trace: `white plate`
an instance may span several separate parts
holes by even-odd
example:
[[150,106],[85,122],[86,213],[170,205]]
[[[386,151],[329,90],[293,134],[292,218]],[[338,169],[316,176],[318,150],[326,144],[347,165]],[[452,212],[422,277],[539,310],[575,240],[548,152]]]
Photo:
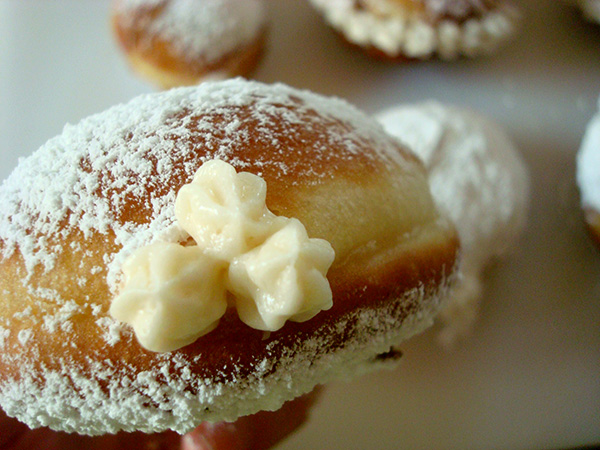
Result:
[[[522,33],[508,48],[489,58],[448,63],[436,61],[396,65],[375,61],[342,44],[304,0],[272,0],[273,20],[266,56],[255,76],[262,81],[277,81],[345,98],[371,113],[399,102],[419,101],[431,98],[479,110],[503,124],[516,141],[530,167],[533,179],[533,196],[529,227],[517,251],[490,271],[480,319],[472,336],[450,352],[438,347],[432,330],[404,345],[405,359],[398,370],[370,375],[350,383],[340,382],[329,387],[307,426],[284,443],[281,448],[376,449],[546,449],[600,442],[600,253],[593,248],[582,225],[574,179],[574,157],[600,91],[600,27],[584,22],[576,11],[560,1],[522,0],[525,19]],[[63,125],[152,89],[130,74],[109,33],[106,2],[88,0],[3,0],[0,4],[0,175],[6,178],[20,156],[27,155],[61,130]]]

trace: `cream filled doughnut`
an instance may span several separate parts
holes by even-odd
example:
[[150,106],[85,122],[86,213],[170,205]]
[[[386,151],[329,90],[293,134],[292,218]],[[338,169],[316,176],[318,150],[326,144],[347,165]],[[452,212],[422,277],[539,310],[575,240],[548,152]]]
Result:
[[445,59],[454,59],[460,56],[472,57],[492,52],[514,34],[519,18],[518,10],[507,2],[500,0],[311,0],[312,4],[321,12],[329,24],[351,43],[366,49],[374,55],[394,59],[425,59],[435,56]]
[[469,111],[433,102],[393,107],[378,114],[377,118],[388,132],[397,137],[417,154],[427,166],[432,194],[438,206],[455,224],[461,240],[461,253],[460,276],[440,316],[445,325],[441,333],[442,340],[449,343],[470,331],[476,318],[482,289],[482,277],[484,269],[495,259],[514,246],[525,224],[529,195],[529,178],[527,168],[507,135],[493,122]]
[[[262,410],[271,410],[331,379],[353,376],[397,362],[395,345],[430,325],[454,276],[458,239],[452,223],[440,216],[431,197],[423,164],[376,123],[345,102],[280,85],[268,85],[236,79],[142,96],[72,125],[21,162],[0,188],[0,270],[0,407],[28,425],[93,435],[123,431],[155,432],[170,429],[185,433],[204,421],[228,421]],[[201,291],[209,316],[197,311],[205,306],[185,303]],[[208,317],[198,330],[195,317]],[[154,326],[162,332],[155,340]]]
[[114,33],[133,70],[160,88],[168,88],[193,84],[212,79],[222,79],[250,73],[260,59],[266,26],[266,15],[263,0],[112,0],[112,25]]
[[588,125],[577,156],[577,171],[576,176],[581,198],[581,205],[584,212],[585,221],[592,237],[599,247],[600,245],[600,113],[597,112]]

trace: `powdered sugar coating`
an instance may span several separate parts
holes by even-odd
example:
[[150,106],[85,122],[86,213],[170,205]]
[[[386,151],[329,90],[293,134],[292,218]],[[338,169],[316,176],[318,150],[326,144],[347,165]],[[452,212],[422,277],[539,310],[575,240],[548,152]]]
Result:
[[461,259],[460,278],[441,316],[446,323],[441,339],[451,343],[458,336],[469,332],[477,315],[477,309],[482,290],[481,279],[484,268],[495,258],[504,254],[514,246],[525,225],[529,200],[529,177],[527,168],[514,145],[502,129],[490,120],[472,112],[434,102],[397,106],[381,112],[377,117],[387,130],[406,144],[423,160],[429,172],[429,180],[433,196],[438,206],[456,225],[461,241]]
[[580,190],[582,206],[596,211],[600,212],[600,113],[597,112],[588,124],[577,158],[577,181]]
[[[149,433],[171,429],[181,433],[189,432],[202,421],[233,421],[241,416],[264,410],[277,410],[287,401],[311,391],[316,386],[330,381],[355,377],[370,371],[396,367],[397,359],[378,359],[376,355],[385,354],[394,346],[432,325],[432,318],[440,298],[446,295],[447,284],[437,293],[414,290],[407,295],[406,301],[432,296],[435,300],[425,305],[419,313],[412,316],[399,328],[394,316],[397,312],[392,310],[376,313],[365,310],[337,325],[343,330],[351,323],[365,330],[379,330],[352,337],[341,351],[329,354],[321,352],[331,344],[325,336],[316,336],[312,339],[301,342],[289,354],[278,360],[267,358],[257,361],[252,374],[220,382],[196,376],[188,370],[189,360],[165,353],[155,370],[137,373],[134,367],[116,367],[110,362],[87,361],[94,373],[94,379],[67,358],[59,358],[58,362],[65,368],[61,371],[41,370],[46,380],[42,385],[35,374],[40,372],[35,364],[23,363],[22,359],[14,357],[24,373],[21,379],[0,388],[0,402],[7,415],[17,417],[32,428],[47,427],[57,430],[93,435],[126,431],[141,431]],[[1,356],[4,362],[12,360],[12,355],[6,354]],[[159,408],[148,408],[149,402],[156,404]],[[170,375],[175,370],[178,376]]]
[[[146,199],[147,187],[140,183],[132,183],[132,179],[149,179],[154,169],[146,157],[149,151],[158,159],[158,184],[168,184],[175,169],[169,152],[184,153],[193,151],[184,141],[188,133],[184,117],[178,125],[176,118],[182,110],[220,112],[226,122],[224,137],[211,135],[212,123],[198,123],[212,151],[212,158],[224,159],[239,170],[247,169],[249,162],[228,157],[230,150],[248,137],[237,135],[238,117],[227,119],[227,110],[233,106],[241,107],[257,102],[256,120],[263,125],[263,140],[269,140],[270,118],[281,105],[289,122],[297,124],[300,119],[287,107],[297,107],[294,96],[299,96],[304,100],[303,111],[315,109],[328,116],[348,123],[354,130],[353,135],[326,137],[345,144],[350,159],[356,147],[352,142],[372,135],[371,124],[363,114],[342,100],[326,99],[306,91],[302,92],[279,84],[272,88],[239,79],[220,83],[211,83],[196,90],[183,88],[166,93],[138,97],[127,104],[114,107],[104,113],[89,117],[76,126],[67,125],[61,135],[54,138],[29,157],[20,161],[19,165],[0,188],[0,236],[3,240],[3,256],[8,257],[18,247],[30,275],[39,263],[48,271],[53,267],[58,251],[29,231],[35,229],[46,236],[57,235],[65,237],[76,229],[86,236],[93,232],[114,233],[117,243],[124,248],[109,262],[109,283],[114,291],[118,283],[118,273],[123,260],[135,249],[155,241],[183,241],[187,235],[175,222],[173,208],[176,192],[163,192]],[[112,211],[131,198],[143,199],[151,213],[151,220],[147,223],[121,222]],[[378,144],[383,158],[402,165],[402,161],[382,132]],[[266,155],[251,164],[261,168],[284,173],[288,170],[283,163]],[[195,162],[183,168],[188,180],[192,179],[197,167]],[[298,160],[297,164],[306,174],[313,173],[310,162]],[[180,147],[161,137],[168,133],[182,139]],[[108,198],[99,189],[121,193]],[[318,151],[324,160],[328,158],[327,148]]]
[[218,60],[230,52],[256,39],[265,25],[266,15],[263,0],[118,0],[115,4],[116,11],[123,19],[137,20],[136,11],[146,8],[158,8],[159,12],[146,22],[137,24],[136,27],[144,28],[147,42],[140,42],[140,46],[151,45],[151,40],[157,37],[172,44],[174,51],[184,59],[195,60],[200,58],[209,64]]
[[[353,375],[395,363],[376,356],[428,325],[449,280],[444,277],[437,285],[417,285],[383,308],[356,308],[336,322],[292,342],[283,342],[282,334],[260,337],[261,354],[249,350],[245,360],[230,359],[214,373],[195,370],[214,355],[181,351],[148,356],[128,353],[134,342],[131,331],[106,315],[106,298],[92,300],[95,289],[117,292],[122,262],[133,250],[156,241],[183,241],[188,237],[173,221],[174,187],[190,181],[202,161],[219,157],[239,169],[265,175],[267,180],[286,182],[291,171],[301,180],[316,184],[330,182],[331,173],[315,170],[315,166],[341,166],[346,162],[368,166],[371,160],[402,168],[409,163],[383,129],[347,103],[279,85],[269,86],[237,79],[143,96],[70,126],[31,156],[24,159],[0,188],[0,235],[4,267],[15,258],[22,261],[22,270],[17,266],[18,283],[36,301],[18,310],[24,299],[9,291],[3,292],[4,302],[16,305],[12,317],[0,317],[0,365],[9,372],[0,371],[0,406],[32,427],[47,426],[60,430],[96,435],[123,430],[152,432],[170,429],[186,433],[202,420],[233,420],[241,415],[280,408],[282,403],[334,378]],[[299,128],[309,127],[318,138],[305,156],[299,147],[297,158],[286,156],[287,146],[277,139],[292,138]],[[61,265],[82,259],[90,271],[73,268],[74,279],[58,279],[56,285],[43,284],[44,276],[52,276]],[[81,317],[88,318],[99,343],[79,334]],[[60,343],[50,356],[42,346],[44,336],[58,337]],[[244,159],[238,148],[268,146],[268,154],[256,151]],[[367,156],[360,152],[362,142],[372,143],[375,150]],[[82,298],[79,304],[66,295],[74,288]],[[249,121],[258,136],[241,132]],[[102,241],[89,247],[85,236]],[[342,133],[332,133],[328,124],[335,124]],[[207,156],[198,160],[198,145]],[[338,341],[331,342],[331,325]],[[249,345],[242,336],[239,346]],[[12,330],[21,325],[17,336]]]

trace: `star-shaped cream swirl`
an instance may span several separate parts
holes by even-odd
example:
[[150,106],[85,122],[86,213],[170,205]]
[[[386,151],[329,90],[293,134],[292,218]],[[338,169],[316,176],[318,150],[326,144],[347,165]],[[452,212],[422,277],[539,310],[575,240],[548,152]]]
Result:
[[311,239],[300,221],[296,219],[288,219],[286,225],[267,239],[263,244],[233,260],[229,267],[229,282],[231,292],[235,294],[238,313],[242,321],[251,327],[262,330],[273,331],[280,329],[287,320],[302,322],[310,319],[320,311],[329,309],[332,305],[332,292],[325,274],[333,261],[334,254],[330,244],[322,239]]
[[262,242],[278,227],[285,218],[275,216],[266,206],[266,180],[247,172],[237,173],[234,167],[220,160],[212,160],[202,165],[194,177],[192,183],[185,185],[180,189],[175,204],[175,215],[181,227],[192,236],[197,245],[207,253],[217,258],[228,261]]
[[334,252],[328,241],[308,237],[305,227],[299,220],[275,215],[266,206],[266,182],[258,176],[245,172],[237,173],[231,165],[219,160],[212,160],[202,165],[191,183],[180,188],[175,204],[175,215],[179,224],[197,243],[187,247],[173,243],[155,243],[138,249],[122,264],[123,280],[121,292],[113,300],[110,310],[112,316],[131,325],[141,345],[152,351],[172,351],[194,342],[199,337],[213,330],[227,309],[227,291],[232,292],[240,320],[254,328],[267,331],[277,331],[289,320],[299,322],[308,320],[332,305],[332,294],[326,274],[334,259]]
[[141,345],[152,351],[163,352],[174,350],[194,342],[197,338],[213,330],[227,309],[226,291],[224,285],[227,266],[222,262],[204,254],[198,246],[185,247],[174,243],[156,243],[138,249],[124,263],[122,269],[124,278],[123,287],[119,295],[113,299],[109,313],[115,318],[131,325]]

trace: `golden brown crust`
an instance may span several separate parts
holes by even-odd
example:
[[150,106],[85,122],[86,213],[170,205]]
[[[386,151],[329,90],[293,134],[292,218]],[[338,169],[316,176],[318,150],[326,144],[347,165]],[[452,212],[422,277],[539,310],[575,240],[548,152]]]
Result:
[[[222,52],[217,56],[198,49],[185,47],[175,33],[158,33],[155,24],[163,15],[168,14],[166,10],[169,5],[180,0],[166,0],[159,2],[141,2],[134,7],[121,7],[125,0],[114,0],[111,21],[113,33],[120,47],[126,56],[131,68],[141,76],[162,89],[168,89],[173,87],[193,85],[209,79],[219,79],[249,75],[255,68],[262,56],[266,31],[265,23],[261,24],[250,39],[241,34],[239,43],[234,46],[223,46]],[[207,36],[206,40],[213,40],[212,48],[220,47],[219,41],[228,41],[227,37],[215,31],[214,36]],[[194,33],[193,29],[181,30],[181,33]],[[203,11],[190,11],[190,14],[201,14]],[[235,33],[235,30],[226,30],[221,33]],[[218,16],[215,20],[224,20]]]
[[[263,332],[251,328],[241,322],[233,309],[229,310],[216,330],[200,338],[194,343],[178,351],[178,356],[189,363],[184,367],[196,376],[218,382],[233,382],[237,379],[252,376],[258,362],[266,358],[275,360],[294,351],[296,341],[304,336],[322,335],[329,345],[323,352],[336,352],[352,335],[363,333],[353,322],[341,329],[335,325],[356,310],[366,311],[386,307],[393,311],[391,318],[401,323],[421,307],[417,298],[406,301],[405,294],[414,289],[422,289],[430,295],[436,294],[440,285],[451,276],[458,240],[450,240],[446,242],[405,249],[392,266],[378,264],[363,275],[371,279],[369,284],[350,278],[348,271],[339,269],[329,276],[333,292],[334,304],[333,308],[304,323],[289,323],[280,331],[266,338]],[[147,351],[139,345],[132,334],[109,347],[99,335],[92,313],[88,312],[72,318],[73,327],[66,343],[54,333],[36,330],[35,354],[28,355],[35,360],[40,372],[63,370],[63,362],[55,356],[68,350],[73,364],[92,379],[96,376],[95,362],[100,361],[112,361],[141,373],[150,371],[163,363],[163,355]],[[23,298],[25,307],[33,307],[40,299],[30,298],[15,286],[20,280],[14,273],[23,267],[8,261],[1,266],[11,281],[2,283],[4,288],[8,287],[16,298]],[[30,329],[31,325],[23,322],[14,326],[4,348],[6,352],[23,353],[18,338],[20,331]],[[0,367],[0,380],[20,378],[22,369],[18,364],[2,363]],[[100,287],[97,292],[106,297],[106,290]],[[202,354],[202,358],[197,360],[193,357]],[[69,295],[77,295],[71,288]],[[108,311],[104,310],[99,314],[106,315]],[[34,308],[32,315],[38,316]],[[182,374],[170,373],[174,377]]]
[[134,47],[125,50],[130,67],[143,78],[147,80],[161,89],[169,89],[174,87],[195,85],[203,81],[221,79],[238,76],[248,76],[254,71],[262,56],[264,45],[264,34],[260,34],[254,41],[217,61],[203,66],[188,67],[172,58],[162,58],[160,52],[151,53],[145,52],[139,52]]
[[[137,374],[150,374],[159,385],[183,383],[180,388],[187,401],[199,403],[182,426],[174,416],[142,429],[153,432],[170,427],[180,431],[207,418],[231,418],[230,414],[248,413],[292,398],[280,394],[263,404],[261,398],[275,395],[260,385],[273,381],[277,387],[300,384],[293,396],[310,389],[288,372],[299,361],[309,368],[302,376],[314,383],[328,380],[332,356],[344,354],[339,370],[355,353],[366,360],[359,364],[375,363],[376,355],[428,324],[454,271],[458,242],[454,229],[439,217],[430,197],[423,167],[415,157],[371,124],[357,134],[349,121],[319,111],[302,93],[293,91],[284,104],[260,97],[244,105],[196,111],[181,106],[161,118],[169,126],[150,137],[153,147],[140,144],[140,126],[124,134],[124,142],[106,140],[104,154],[114,153],[116,160],[101,167],[83,150],[80,162],[80,175],[93,174],[97,182],[89,195],[109,200],[115,222],[110,231],[82,230],[73,211],[67,211],[52,235],[40,227],[29,231],[49,249],[56,249],[51,271],[39,265],[29,270],[23,246],[0,263],[1,278],[0,327],[8,330],[0,360],[0,399],[16,411],[31,399],[15,400],[13,386],[34,391],[57,374],[73,380],[75,397],[90,396],[79,383],[79,378],[93,380],[97,402],[107,403],[118,394],[146,398],[143,413],[154,406],[166,415],[174,405],[159,406],[161,396],[144,393],[144,384],[126,389],[128,383],[135,385]],[[120,329],[113,341],[106,337],[109,304],[114,293],[107,265],[138,235],[122,236],[123,228],[150,225],[156,216],[156,201],[177,191],[193,174],[189,170],[216,156],[246,170],[260,175],[267,181],[267,204],[274,213],[300,219],[312,237],[326,238],[336,250],[336,259],[328,275],[333,292],[333,308],[304,323],[290,323],[268,336],[243,324],[231,309],[217,328],[185,348],[168,354],[151,353],[140,346],[130,331]],[[140,429],[140,422],[114,423],[113,410],[104,424],[80,423],[69,425],[46,418],[44,424],[92,434],[120,429]],[[245,388],[238,395],[256,395],[256,405],[226,413],[218,402],[224,385]],[[126,174],[110,166],[136,152],[145,170]],[[214,150],[232,139],[227,130],[235,122],[235,143],[225,153]],[[131,183],[147,187],[134,196],[125,190]],[[269,107],[257,114],[262,101]],[[2,235],[4,252],[9,239]],[[168,182],[161,178],[167,170]],[[117,172],[123,179],[116,184]]]

